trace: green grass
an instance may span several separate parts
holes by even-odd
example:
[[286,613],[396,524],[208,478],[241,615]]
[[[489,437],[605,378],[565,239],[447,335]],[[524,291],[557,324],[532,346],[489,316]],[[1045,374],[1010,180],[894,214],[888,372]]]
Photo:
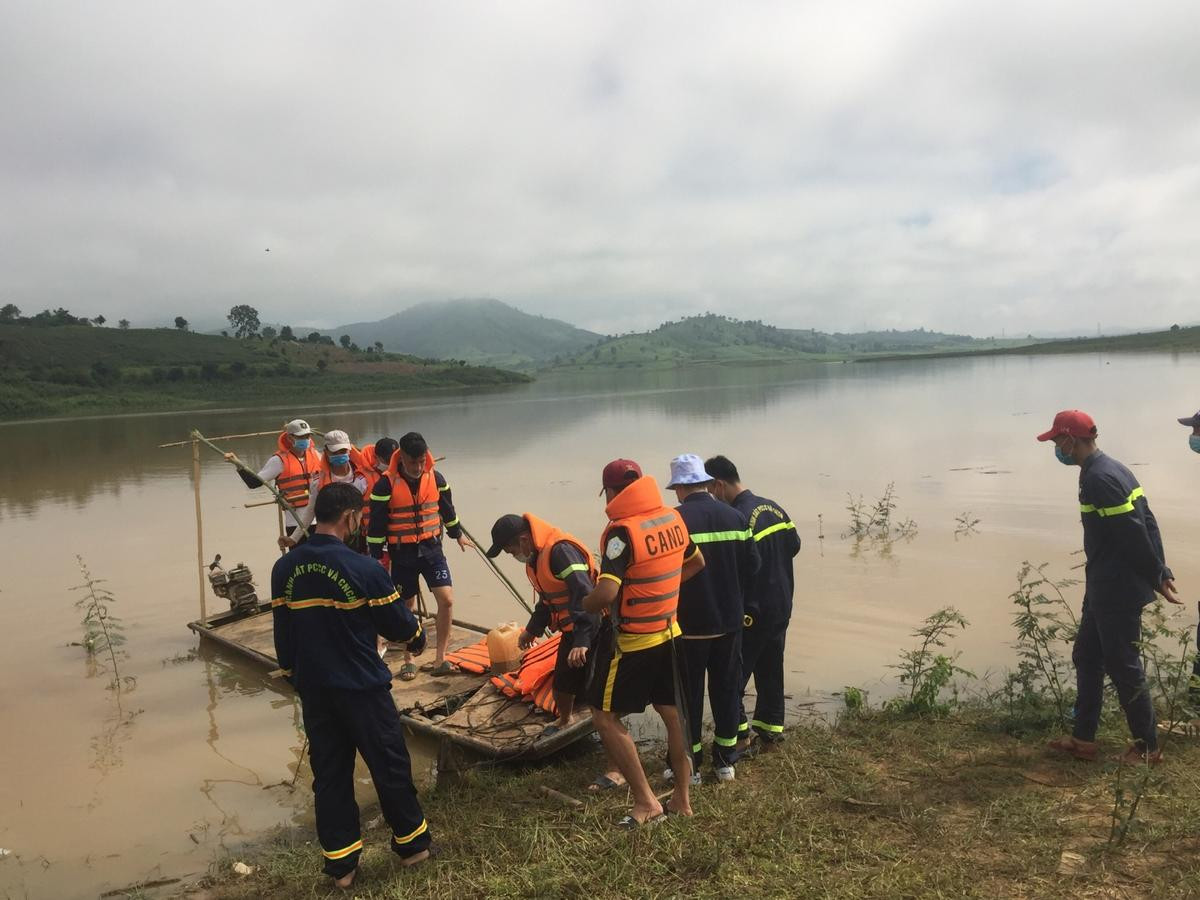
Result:
[[511,385],[528,381],[526,376],[503,370],[389,354],[354,353],[339,347],[304,343],[243,340],[164,329],[106,329],[70,326],[42,328],[4,325],[0,327],[0,419],[196,408],[290,401],[300,392],[311,401],[355,401],[432,389]]
[[951,350],[969,350],[1028,343],[1024,341],[1000,341],[924,331],[890,331],[853,334],[829,334],[817,331],[779,328],[759,321],[746,321],[709,314],[667,323],[652,331],[607,338],[576,354],[556,356],[549,364],[550,368],[584,369],[597,367],[638,368],[663,368],[702,363],[748,363],[785,360],[838,361],[886,353],[903,355]]
[[[1026,354],[1035,355],[1111,352],[1200,352],[1200,325],[1159,331],[1107,337],[1077,338],[1047,341],[1018,346],[924,352],[917,354],[922,358],[930,358],[972,355]],[[910,354],[888,354],[874,359],[887,360],[913,358]]]
[[[440,897],[842,897],[1187,897],[1200,890],[1200,746],[1177,739],[1147,796],[1129,842],[1119,848],[1106,848],[1115,765],[1082,763],[1046,756],[1042,736],[1019,739],[1003,734],[989,709],[967,707],[948,718],[904,718],[878,711],[847,718],[832,728],[814,724],[795,728],[782,748],[739,765],[735,783],[707,783],[692,794],[696,817],[629,834],[611,827],[629,802],[623,792],[589,800],[576,811],[541,794],[543,784],[581,799],[601,760],[596,753],[533,769],[479,769],[423,795],[426,812],[442,852],[438,860],[404,871],[387,851],[387,828],[370,829],[354,896],[363,898]],[[199,896],[258,899],[331,896],[312,832],[289,829],[265,844],[216,863]],[[1064,849],[1083,854],[1087,864],[1078,875],[1056,874]],[[255,874],[241,879],[229,872],[233,857],[255,865]],[[650,772],[662,768],[658,750],[646,763]]]

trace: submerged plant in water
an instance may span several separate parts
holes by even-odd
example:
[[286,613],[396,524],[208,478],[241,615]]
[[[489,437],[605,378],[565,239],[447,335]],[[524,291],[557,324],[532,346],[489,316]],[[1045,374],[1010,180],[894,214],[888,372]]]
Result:
[[852,494],[847,494],[847,509],[850,519],[847,531],[842,534],[842,538],[854,538],[857,544],[865,541],[880,542],[886,545],[897,539],[907,539],[916,535],[917,523],[910,518],[898,520],[896,516],[897,505],[894,482],[890,482],[886,487],[883,494],[870,505],[859,495],[857,499]]
[[955,635],[969,624],[961,612],[952,607],[945,607],[931,615],[911,635],[921,641],[917,648],[900,652],[900,662],[888,667],[898,670],[900,684],[910,686],[908,698],[900,697],[889,702],[888,708],[898,711],[912,713],[945,713],[956,703],[956,699],[944,702],[939,699],[943,689],[951,685],[955,676],[975,677],[973,673],[957,665],[958,651],[951,654],[939,652]]
[[977,533],[981,519],[972,516],[971,511],[965,511],[956,517],[956,525],[954,533],[956,541],[959,536],[968,536]]
[[84,581],[70,590],[82,593],[74,605],[84,613],[81,622],[83,633],[82,640],[77,644],[84,648],[90,659],[96,663],[98,671],[106,671],[110,676],[109,688],[119,692],[123,686],[129,686],[133,681],[133,677],[122,677],[118,661],[125,658],[125,653],[121,648],[125,641],[123,622],[111,612],[110,607],[117,599],[104,585],[105,579],[94,578],[81,556],[77,555],[76,559]]

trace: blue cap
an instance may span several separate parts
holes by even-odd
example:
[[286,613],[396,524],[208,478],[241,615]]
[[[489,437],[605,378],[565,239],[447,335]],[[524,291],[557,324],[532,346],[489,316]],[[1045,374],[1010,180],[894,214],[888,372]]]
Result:
[[695,454],[683,454],[672,459],[670,466],[670,478],[666,488],[673,488],[678,486],[704,484],[713,481],[713,477],[706,472],[702,458]]

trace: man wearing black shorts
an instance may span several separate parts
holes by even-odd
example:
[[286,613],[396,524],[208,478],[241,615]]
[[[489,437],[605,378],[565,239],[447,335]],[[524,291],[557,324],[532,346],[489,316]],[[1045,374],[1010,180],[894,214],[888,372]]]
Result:
[[[675,773],[690,773],[691,756],[678,706],[684,702],[680,695],[677,659],[682,653],[675,645],[681,633],[676,617],[680,584],[703,569],[705,559],[690,538],[679,513],[664,506],[659,485],[632,460],[619,459],[605,466],[602,481],[609,523],[602,538],[601,572],[595,588],[584,601],[584,609],[595,614],[608,608],[612,612],[596,642],[595,670],[587,694],[596,727],[610,756],[630,786],[634,808],[617,824],[631,829],[664,816],[665,812],[649,785],[636,748],[620,716],[642,712],[652,704],[666,726],[670,760]],[[677,777],[666,812],[690,816],[689,776]]]
[[[413,609],[419,589],[419,579],[423,579],[436,600],[436,652],[431,674],[442,675],[453,672],[453,665],[444,660],[451,630],[453,597],[451,575],[442,547],[443,530],[465,550],[474,545],[462,532],[453,504],[450,487],[443,475],[434,469],[434,460],[423,437],[411,431],[399,439],[399,448],[392,456],[387,473],[377,481],[371,493],[368,545],[372,558],[381,559],[385,545],[390,555],[392,579],[405,603]],[[402,680],[412,680],[416,674],[415,667],[407,657],[399,673]]]

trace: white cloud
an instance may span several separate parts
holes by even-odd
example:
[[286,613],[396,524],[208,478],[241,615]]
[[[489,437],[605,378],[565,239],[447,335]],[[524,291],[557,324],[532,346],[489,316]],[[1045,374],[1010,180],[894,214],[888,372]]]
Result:
[[269,320],[342,322],[377,317],[426,298],[487,295],[600,330],[623,331],[703,309],[827,330],[920,325],[981,334],[1147,326],[1194,319],[1195,249],[1200,232],[1199,6],[1187,4],[909,2],[904,4],[704,3],[324,4],[144,3],[9,3],[0,7],[0,297],[30,311],[52,305],[146,322],[219,315],[234,302],[250,302]]

